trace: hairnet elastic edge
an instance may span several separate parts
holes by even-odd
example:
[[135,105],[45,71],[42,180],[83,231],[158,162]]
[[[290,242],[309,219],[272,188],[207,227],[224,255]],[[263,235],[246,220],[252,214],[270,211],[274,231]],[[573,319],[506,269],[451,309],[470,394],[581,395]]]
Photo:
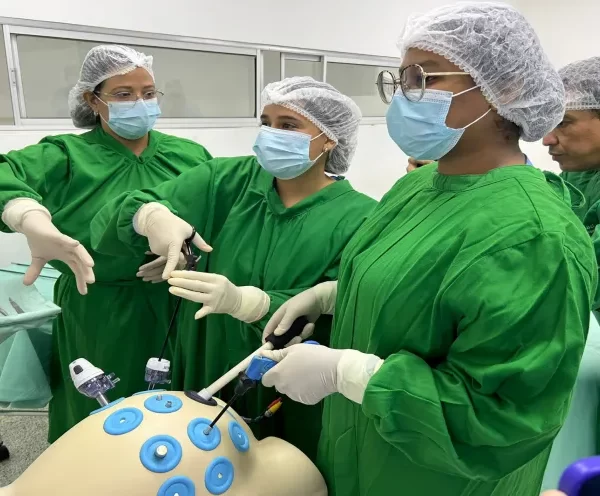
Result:
[[596,104],[568,104],[567,102],[566,109],[567,111],[572,110],[570,111],[585,110],[600,110],[600,103]]

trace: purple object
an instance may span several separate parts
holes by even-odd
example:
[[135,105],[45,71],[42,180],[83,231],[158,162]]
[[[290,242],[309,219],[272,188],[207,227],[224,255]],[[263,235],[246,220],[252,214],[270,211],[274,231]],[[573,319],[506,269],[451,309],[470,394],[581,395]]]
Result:
[[596,496],[600,495],[600,456],[596,456],[582,459],[570,465],[564,472],[559,483],[559,490],[567,494],[567,496]]

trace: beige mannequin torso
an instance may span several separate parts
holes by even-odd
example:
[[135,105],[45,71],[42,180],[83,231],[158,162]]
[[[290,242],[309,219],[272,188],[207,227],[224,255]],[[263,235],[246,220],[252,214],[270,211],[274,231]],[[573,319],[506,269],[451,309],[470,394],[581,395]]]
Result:
[[[235,496],[327,496],[327,489],[322,476],[305,455],[285,441],[274,438],[257,441],[248,427],[236,413],[230,410],[218,421],[215,433],[204,435],[205,425],[200,419],[213,420],[223,406],[208,406],[189,399],[181,392],[153,392],[136,395],[113,404],[87,418],[59,439],[13,484],[0,490],[0,496],[107,496],[193,496],[219,494]],[[155,441],[146,442],[156,436]]]

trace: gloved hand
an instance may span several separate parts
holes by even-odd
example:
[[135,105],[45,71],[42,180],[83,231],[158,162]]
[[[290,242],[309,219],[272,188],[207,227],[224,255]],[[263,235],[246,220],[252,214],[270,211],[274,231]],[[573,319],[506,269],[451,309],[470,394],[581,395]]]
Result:
[[352,401],[361,404],[369,381],[382,365],[384,361],[373,354],[367,354],[351,349],[339,350],[312,344],[297,344],[281,350],[262,351],[260,354],[275,361],[280,362],[268,371],[262,378],[263,385],[267,387],[274,387],[280,392],[286,395],[295,401],[310,405],[316,404],[328,395],[339,392]]
[[[158,258],[150,262],[139,267],[136,276],[141,278],[145,282],[158,283],[165,282],[162,276],[167,262],[167,258],[163,256],[159,256]],[[176,268],[178,270],[184,270],[186,262],[182,252],[180,254],[180,258]],[[146,252],[146,255],[156,255],[151,252]]]
[[539,496],[567,496],[566,494],[560,491],[554,490],[549,490],[544,492]]
[[208,273],[187,271],[174,271],[168,281],[171,286],[169,290],[171,294],[203,304],[203,306],[195,315],[196,320],[212,313],[228,314],[239,320],[249,323],[259,320],[268,312],[270,305],[270,298],[265,292],[258,288],[250,286],[239,287],[230,282],[227,278],[221,275]]
[[291,298],[280,307],[273,315],[267,324],[263,332],[263,342],[265,342],[266,337],[271,334],[280,335],[284,334],[291,326],[296,319],[303,316],[307,318],[309,322],[305,327],[300,336],[292,339],[287,346],[291,346],[297,344],[306,339],[314,332],[314,324],[320,315],[327,314],[333,314],[337,292],[337,281],[331,281],[319,284]]
[[262,351],[261,355],[276,361],[280,362],[266,373],[262,379],[262,384],[267,387],[274,387],[294,401],[309,405],[313,405],[319,402],[325,397],[338,391],[337,386],[337,368],[344,350],[338,350],[319,345],[305,344],[297,344],[281,350]]
[[52,223],[51,216],[47,209],[34,200],[20,198],[9,201],[2,214],[3,221],[13,230],[25,235],[31,252],[32,262],[24,277],[23,284],[28,285],[33,284],[41,272],[46,263],[52,260],[60,260],[69,266],[75,277],[78,290],[82,295],[87,294],[87,285],[96,282],[93,270],[94,262],[84,246],[74,239],[61,233]]
[[[168,279],[170,275],[176,268],[179,261],[182,248],[186,240],[191,236],[193,229],[191,225],[169,211],[164,205],[157,203],[148,203],[141,207],[135,215],[133,220],[135,232],[148,238],[150,249],[154,254],[167,257],[166,264],[162,275],[163,279]],[[203,252],[209,252],[213,249],[196,233],[191,242]]]
[[418,160],[411,157],[409,157],[406,172],[409,173],[424,165],[426,165],[433,162],[434,161],[428,160]]

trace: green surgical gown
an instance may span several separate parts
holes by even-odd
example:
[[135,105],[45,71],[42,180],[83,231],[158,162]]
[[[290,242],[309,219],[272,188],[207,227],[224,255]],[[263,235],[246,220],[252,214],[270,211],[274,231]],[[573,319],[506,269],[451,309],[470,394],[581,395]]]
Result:
[[[600,221],[600,171],[596,170],[581,172],[563,172],[560,177],[577,188],[583,195],[586,201],[574,207],[574,211],[584,224],[589,234],[592,238],[597,260],[600,261],[600,230],[596,229]],[[594,309],[597,312],[600,308],[600,287],[596,294]]]
[[560,176],[563,180],[576,187],[584,196],[585,202],[579,205],[575,205],[573,209],[574,211],[581,221],[584,221],[587,213],[600,199],[600,171],[596,170],[590,170],[592,171],[578,172],[562,172]]
[[[580,190],[586,199],[583,208],[579,207],[575,211],[584,224],[585,228],[592,238],[593,243],[597,260],[600,265],[600,229],[597,228],[600,223],[600,170],[592,170],[583,172],[562,172],[561,177]],[[594,313],[596,318],[600,323],[600,286],[596,293],[594,308]],[[600,453],[600,438],[596,435],[594,455]],[[587,402],[586,406],[591,407],[592,405],[597,406],[593,401],[593,397],[589,395],[583,397]],[[569,438],[570,442],[573,443],[573,436],[569,433],[565,431],[560,435]],[[600,427],[600,411],[597,411],[596,432]],[[589,436],[593,436],[594,432],[590,431],[587,423],[584,431]],[[580,422],[572,424],[581,430],[585,424]],[[583,374],[587,371],[581,370],[581,381],[585,380]],[[600,394],[598,385],[596,385],[596,393]]]
[[[211,158],[207,151],[197,143],[152,131],[147,149],[138,157],[99,127],[85,134],[47,137],[38,144],[0,156],[0,212],[12,198],[23,197],[35,199],[48,208],[58,229],[81,242],[89,251],[95,262],[96,283],[88,287],[88,296],[81,296],[77,290],[74,276],[66,265],[56,261],[50,263],[62,273],[55,286],[54,302],[62,308],[62,313],[53,323],[53,358],[51,376],[53,399],[50,405],[50,426],[49,439],[51,443],[99,406],[96,402],[83,396],[75,390],[69,375],[69,363],[79,357],[85,358],[108,373],[113,371],[121,380],[109,396],[114,399],[145,389],[144,374],[146,360],[159,352],[168,324],[169,315],[174,299],[169,296],[166,284],[151,285],[136,278],[137,269],[145,260],[144,253],[119,252],[112,256],[105,256],[92,250],[90,240],[90,224],[95,214],[109,201],[125,191],[158,185]],[[8,231],[7,226],[0,223],[1,230]]]
[[500,167],[484,175],[450,176],[439,174],[435,163],[408,174],[394,186],[348,244],[342,258],[331,345],[337,349],[351,348],[383,357],[384,363],[370,380],[361,406],[338,394],[326,399],[318,465],[327,480],[331,496],[376,496],[403,493],[409,496],[538,496],[550,447],[565,418],[585,342],[598,269],[589,237],[571,210],[569,189],[559,178],[527,166]]
[[[147,247],[147,240],[134,232],[131,219],[143,203],[159,201],[196,228],[213,249],[212,253],[202,258],[198,270],[224,275],[238,286],[254,286],[265,290],[271,299],[271,308],[264,318],[252,324],[241,322],[228,315],[210,315],[198,321],[194,321],[194,314],[201,305],[184,299],[178,321],[177,352],[173,366],[173,387],[199,390],[207,386],[259,347],[263,329],[272,313],[288,298],[320,282],[336,279],[342,250],[350,238],[376,204],[374,200],[354,190],[347,180],[341,179],[289,208],[285,208],[274,186],[273,177],[261,168],[254,157],[219,158],[158,187],[119,198],[104,208],[95,218],[92,225],[94,246],[100,251],[113,251],[120,243],[141,254]],[[285,401],[281,410],[273,417],[253,426],[256,436],[276,435],[294,444],[314,460],[321,426],[321,405],[312,407]],[[233,406],[242,416],[257,417],[276,396],[276,391],[259,386],[257,390],[251,390]],[[331,321],[322,320],[315,338],[325,344],[329,342]],[[221,394],[224,399],[231,398],[232,388],[228,388]]]

